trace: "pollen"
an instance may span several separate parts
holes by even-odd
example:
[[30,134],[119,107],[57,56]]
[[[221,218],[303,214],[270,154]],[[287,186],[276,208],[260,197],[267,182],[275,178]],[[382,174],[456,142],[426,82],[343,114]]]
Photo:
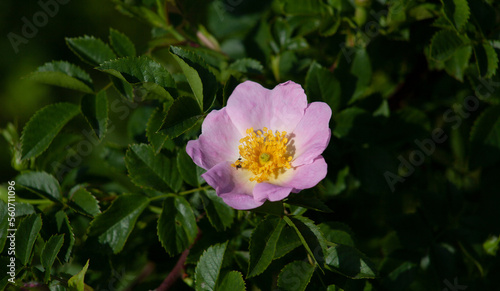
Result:
[[287,153],[287,146],[289,141],[286,132],[273,131],[265,127],[261,130],[254,131],[253,127],[246,130],[246,136],[240,139],[239,151],[240,157],[231,165],[237,169],[248,170],[254,174],[249,180],[260,183],[277,177],[291,167],[290,163],[292,156]]

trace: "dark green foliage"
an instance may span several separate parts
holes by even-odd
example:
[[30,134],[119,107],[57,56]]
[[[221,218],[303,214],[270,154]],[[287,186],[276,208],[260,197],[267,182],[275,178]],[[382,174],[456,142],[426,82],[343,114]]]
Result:
[[[106,27],[102,37],[70,35],[66,40],[71,61],[50,61],[33,70],[23,79],[57,87],[58,100],[45,99],[19,131],[12,123],[0,131],[9,146],[13,176],[0,189],[0,263],[5,266],[11,262],[9,234],[16,228],[15,283],[9,283],[10,274],[0,273],[0,290],[27,290],[26,281],[37,285],[40,290],[153,290],[222,290],[495,290],[499,271],[500,202],[498,179],[500,172],[500,77],[498,64],[500,48],[500,2],[488,0],[443,0],[439,1],[381,0],[300,0],[134,1],[110,0],[130,26],[150,27],[139,41],[122,25],[120,31]],[[187,141],[198,138],[205,116],[224,107],[236,86],[249,79],[270,88],[289,79],[302,85],[310,102],[325,102],[332,108],[331,141],[323,155],[328,165],[328,176],[316,186],[250,211],[232,210],[200,176],[206,171],[195,164],[186,152]],[[16,191],[16,201],[10,201],[9,191]],[[102,36],[97,31],[86,31],[90,35]]]

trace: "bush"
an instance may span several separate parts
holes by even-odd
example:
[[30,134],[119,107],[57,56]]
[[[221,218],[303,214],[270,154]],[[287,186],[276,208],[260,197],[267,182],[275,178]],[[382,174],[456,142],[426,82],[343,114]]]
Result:
[[[39,109],[20,132],[12,123],[1,131],[10,146],[12,166],[19,174],[2,187],[0,248],[7,271],[0,275],[0,287],[14,290],[206,290],[493,290],[500,267],[497,251],[500,240],[498,178],[500,174],[500,83],[498,67],[500,3],[489,0],[396,1],[374,0],[177,1],[113,1],[120,12],[131,17],[130,25],[141,21],[151,26],[151,37],[148,43],[134,44],[125,33],[110,28],[108,40],[87,36],[65,38],[68,47],[82,62],[49,61],[25,78],[66,89],[74,97]],[[328,165],[328,175],[316,186],[249,210],[236,210],[227,205],[201,176],[206,171],[193,162],[186,142],[198,139],[204,119],[211,112],[222,109],[236,87],[248,79],[270,88],[290,80],[303,86],[309,102],[325,102],[332,109],[331,139],[323,155]],[[241,167],[235,158],[234,171]]]

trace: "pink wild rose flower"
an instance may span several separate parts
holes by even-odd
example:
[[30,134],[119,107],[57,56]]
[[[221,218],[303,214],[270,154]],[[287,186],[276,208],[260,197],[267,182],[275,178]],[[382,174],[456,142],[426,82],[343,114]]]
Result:
[[227,204],[236,209],[245,210],[259,207],[266,201],[280,201],[287,197],[291,192],[296,193],[318,184],[327,175],[327,164],[321,155],[328,145],[331,134],[329,123],[331,116],[331,109],[326,103],[320,102],[307,103],[307,97],[300,85],[290,81],[278,85],[270,91],[256,82],[247,81],[237,86],[228,100],[226,107],[208,114],[202,125],[202,133],[198,140],[190,140],[185,150],[197,165],[207,170],[202,176],[206,181]]

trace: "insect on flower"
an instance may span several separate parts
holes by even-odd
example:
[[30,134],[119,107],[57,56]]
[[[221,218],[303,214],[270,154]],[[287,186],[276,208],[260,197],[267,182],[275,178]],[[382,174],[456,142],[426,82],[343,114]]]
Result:
[[329,126],[331,115],[331,109],[326,103],[320,102],[307,103],[307,98],[301,86],[291,81],[280,84],[270,91],[256,82],[247,81],[237,86],[229,98],[226,107],[209,113],[202,126],[202,133],[198,140],[189,141],[186,150],[196,164],[208,171],[201,176],[215,189],[217,194],[230,206],[237,209],[251,209],[260,206],[267,200],[278,201],[287,197],[290,193],[313,187],[325,177],[327,172],[327,165],[321,154],[326,148],[329,142],[331,133]]

